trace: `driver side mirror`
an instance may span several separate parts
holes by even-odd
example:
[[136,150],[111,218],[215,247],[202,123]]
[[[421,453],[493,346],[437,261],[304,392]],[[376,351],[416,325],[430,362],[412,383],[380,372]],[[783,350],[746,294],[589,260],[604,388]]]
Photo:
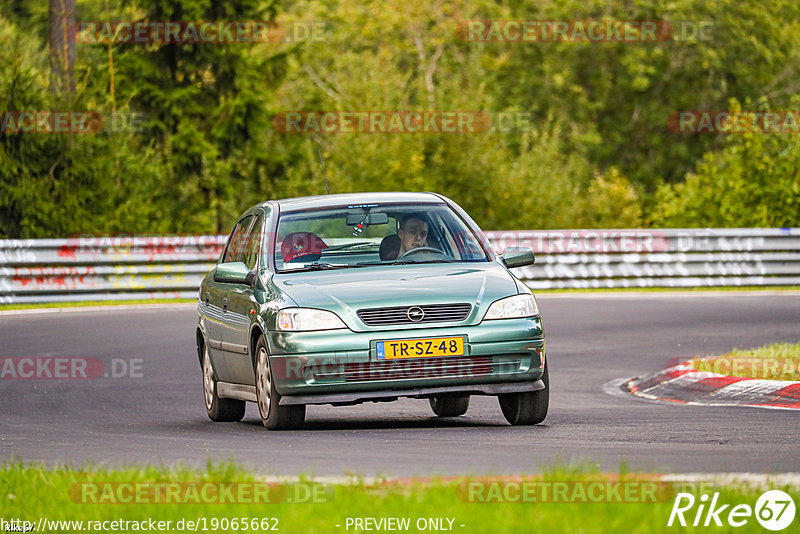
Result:
[[535,257],[533,252],[530,248],[524,247],[508,247],[500,257],[506,267],[511,268],[521,267],[535,264]]
[[214,271],[214,281],[221,282],[246,284],[252,287],[256,278],[255,270],[251,272],[243,262],[229,262],[217,265]]

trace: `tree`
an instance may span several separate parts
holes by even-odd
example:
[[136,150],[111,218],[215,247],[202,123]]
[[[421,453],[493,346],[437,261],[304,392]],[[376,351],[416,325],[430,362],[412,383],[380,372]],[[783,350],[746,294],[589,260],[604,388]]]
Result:
[[51,91],[57,93],[61,91],[68,92],[74,92],[76,87],[73,73],[75,58],[75,37],[70,35],[75,26],[75,0],[49,0],[50,36],[49,42],[50,50],[50,58],[51,78],[50,85]]
[[[660,186],[656,196],[657,203],[653,221],[655,226],[680,227],[790,227],[800,225],[800,141],[796,133],[768,133],[757,129],[751,132],[727,134],[722,151],[706,153],[693,173],[688,174],[684,183]],[[738,101],[732,100],[730,113],[740,112],[742,108]],[[766,102],[762,101],[760,108],[767,110]],[[794,100],[800,104],[800,96]],[[748,101],[747,109],[752,109]]]

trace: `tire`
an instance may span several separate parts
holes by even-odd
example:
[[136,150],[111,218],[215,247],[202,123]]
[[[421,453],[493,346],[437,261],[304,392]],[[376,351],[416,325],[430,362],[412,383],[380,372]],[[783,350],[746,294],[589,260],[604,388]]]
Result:
[[444,395],[429,398],[431,408],[436,416],[441,417],[454,417],[464,415],[468,409],[470,398],[469,396],[462,396]]
[[280,395],[275,388],[275,382],[272,377],[270,361],[263,338],[260,338],[255,349],[255,381],[257,404],[263,425],[271,430],[295,429],[302,426],[305,415],[305,405],[280,405]]
[[203,370],[204,396],[208,417],[215,422],[234,422],[239,421],[244,417],[246,405],[244,401],[235,399],[219,398],[217,392],[217,383],[210,360],[206,343],[204,341],[203,346]]
[[545,361],[544,372],[542,379],[545,385],[545,389],[539,391],[504,394],[498,396],[500,406],[504,416],[510,425],[532,425],[541,423],[546,418],[549,405],[549,376],[547,363]]

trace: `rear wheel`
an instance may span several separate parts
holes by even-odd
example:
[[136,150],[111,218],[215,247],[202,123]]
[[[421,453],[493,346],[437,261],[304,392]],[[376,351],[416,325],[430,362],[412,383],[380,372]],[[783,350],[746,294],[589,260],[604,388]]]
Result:
[[244,417],[246,407],[245,402],[237,399],[219,398],[217,392],[217,382],[211,365],[207,347],[204,342],[203,361],[203,374],[205,405],[206,405],[208,417],[215,422],[230,422],[239,421]]
[[545,361],[544,372],[542,379],[546,388],[538,391],[506,394],[498,395],[499,403],[504,416],[511,425],[531,425],[541,423],[546,417],[549,405],[549,377],[547,363]]
[[257,402],[263,425],[272,430],[299,428],[303,423],[305,415],[305,405],[286,405],[282,406],[279,404],[281,396],[276,390],[270,364],[269,358],[263,338],[260,338],[256,346],[255,378]]
[[465,414],[469,406],[469,396],[436,396],[429,399],[431,408],[436,416],[440,417],[455,417]]

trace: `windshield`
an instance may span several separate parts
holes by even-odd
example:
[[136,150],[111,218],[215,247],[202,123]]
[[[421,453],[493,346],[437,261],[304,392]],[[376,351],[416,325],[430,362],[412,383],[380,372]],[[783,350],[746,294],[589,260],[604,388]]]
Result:
[[489,259],[472,231],[446,204],[382,204],[338,207],[281,214],[278,222],[275,251],[275,263],[279,272],[306,270],[365,267],[377,265],[397,265],[413,263],[487,262]]

